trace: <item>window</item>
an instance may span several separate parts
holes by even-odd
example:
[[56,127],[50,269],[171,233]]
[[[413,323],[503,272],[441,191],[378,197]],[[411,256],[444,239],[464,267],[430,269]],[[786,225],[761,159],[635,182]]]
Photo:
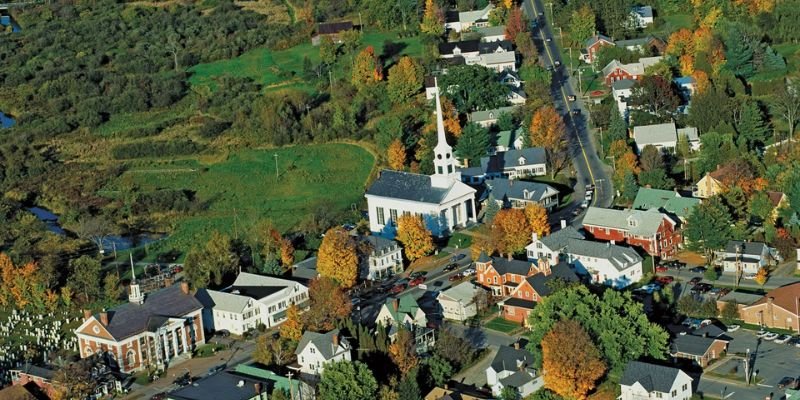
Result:
[[135,363],[135,354],[133,350],[129,350],[126,355],[126,364],[129,365],[134,365]]
[[393,209],[390,209],[390,218],[393,223],[397,221],[397,210]]
[[315,349],[314,347],[310,347],[309,350],[311,354],[315,354]]
[[654,392],[655,394],[655,398],[660,398],[658,399],[662,398],[662,393],[660,392]]
[[382,207],[378,207],[377,210],[378,225],[385,225],[385,219],[384,210]]
[[494,284],[497,284],[498,282],[498,277],[496,276],[494,276],[493,280]]
[[515,310],[514,307],[509,307],[505,310],[507,310],[507,314],[509,315],[513,315],[515,314]]
[[685,383],[682,387],[682,391],[686,391],[688,389],[688,385],[686,384]]
[[674,397],[677,396],[677,390],[673,390],[671,394],[673,398]]

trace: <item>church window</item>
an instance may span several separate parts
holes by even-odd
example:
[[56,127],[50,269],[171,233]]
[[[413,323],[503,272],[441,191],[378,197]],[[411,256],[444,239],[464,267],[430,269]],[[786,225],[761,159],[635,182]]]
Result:
[[378,225],[385,225],[385,219],[384,210],[382,207],[378,207],[377,210]]
[[450,159],[451,155],[450,153],[447,153],[446,156],[447,159]]
[[440,166],[438,166],[437,169],[437,173],[439,174],[443,174],[443,168]]
[[453,167],[452,165],[448,165],[447,167],[448,173],[452,173],[453,171]]
[[135,364],[135,353],[131,350],[130,349],[127,353],[126,358],[126,363],[127,365],[131,365]]
[[441,154],[437,154],[437,158],[440,159],[442,159],[442,155]]

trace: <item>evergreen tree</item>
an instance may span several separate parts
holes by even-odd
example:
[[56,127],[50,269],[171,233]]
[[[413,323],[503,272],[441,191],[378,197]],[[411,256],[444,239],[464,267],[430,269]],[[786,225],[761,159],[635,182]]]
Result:
[[723,195],[725,201],[732,213],[732,217],[737,220],[742,220],[746,218],[748,214],[747,211],[747,196],[740,186],[734,186]]
[[263,264],[262,271],[265,275],[281,276],[284,272],[277,259],[272,257],[265,260]]
[[465,160],[468,166],[478,165],[481,158],[486,155],[489,144],[489,137],[488,130],[475,123],[469,123],[464,129],[455,147],[456,156],[461,160]]
[[744,106],[741,114],[739,122],[736,127],[739,137],[744,139],[749,149],[753,149],[758,146],[764,143],[768,134],[768,130],[762,112],[757,103],[751,101]]
[[738,76],[746,78],[751,77],[754,73],[753,61],[754,51],[751,41],[738,27],[731,27],[728,32],[725,43],[726,68]]
[[399,396],[399,400],[421,400],[422,398],[419,386],[417,380],[417,373],[416,369],[409,372],[399,383],[398,388]]
[[497,201],[497,200],[491,192],[486,200],[487,204],[485,208],[483,220],[484,224],[491,224],[497,214],[500,210],[500,206]]
[[777,71],[784,71],[787,67],[786,62],[782,56],[769,46],[766,46],[763,57],[762,71],[766,72]]
[[604,155],[608,153],[612,143],[618,140],[625,140],[627,137],[627,131],[628,127],[626,121],[619,112],[618,113],[615,108],[611,113],[610,123],[607,131],[603,136],[602,146],[604,151]]
[[637,184],[635,174],[631,171],[626,171],[623,180],[623,185],[621,191],[621,197],[627,201],[631,201],[635,198],[639,188]]
[[732,236],[731,227],[731,217],[728,209],[718,196],[714,196],[693,209],[688,218],[684,234],[688,242],[688,248],[694,250],[703,250],[707,253],[713,250],[722,248]]

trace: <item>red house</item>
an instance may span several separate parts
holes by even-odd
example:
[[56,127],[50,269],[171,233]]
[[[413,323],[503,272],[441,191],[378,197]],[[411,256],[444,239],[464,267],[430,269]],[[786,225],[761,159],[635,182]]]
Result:
[[548,260],[542,259],[535,263],[489,257],[483,252],[476,263],[478,282],[491,289],[494,296],[505,298],[499,302],[501,309],[501,315],[504,319],[524,324],[536,303],[552,292],[549,282],[558,279],[565,281],[578,281],[578,277],[567,263],[562,263],[551,269]]
[[604,46],[615,46],[615,43],[608,37],[600,34],[596,34],[590,38],[586,40],[585,44],[585,48],[581,50],[581,54],[580,58],[585,62],[590,64],[594,62],[598,51]]
[[602,72],[605,84],[609,87],[614,82],[626,79],[635,80],[639,80],[645,73],[647,68],[656,64],[662,60],[663,56],[658,56],[656,57],[646,57],[640,58],[638,62],[626,64],[624,64],[617,60],[613,60],[603,68]]
[[674,257],[682,240],[682,236],[678,228],[678,222],[654,208],[646,211],[640,210],[619,210],[590,207],[587,211],[583,221],[584,230],[596,239],[624,243],[640,247],[650,255],[665,258]]

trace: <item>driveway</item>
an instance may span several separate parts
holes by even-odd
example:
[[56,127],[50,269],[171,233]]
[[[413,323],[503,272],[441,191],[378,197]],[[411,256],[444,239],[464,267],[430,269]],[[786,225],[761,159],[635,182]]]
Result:
[[[778,344],[758,339],[752,331],[742,329],[727,334],[734,339],[729,344],[728,356],[725,362],[718,362],[707,368],[700,381],[697,393],[702,393],[705,397],[741,399],[764,399],[771,394],[775,400],[780,399],[784,394],[783,390],[777,387],[779,381],[785,376],[800,377],[800,348],[784,344]],[[756,374],[757,384],[746,385],[744,381],[744,364],[743,357],[749,350],[754,360],[752,370]],[[738,379],[730,379],[735,375]]]

